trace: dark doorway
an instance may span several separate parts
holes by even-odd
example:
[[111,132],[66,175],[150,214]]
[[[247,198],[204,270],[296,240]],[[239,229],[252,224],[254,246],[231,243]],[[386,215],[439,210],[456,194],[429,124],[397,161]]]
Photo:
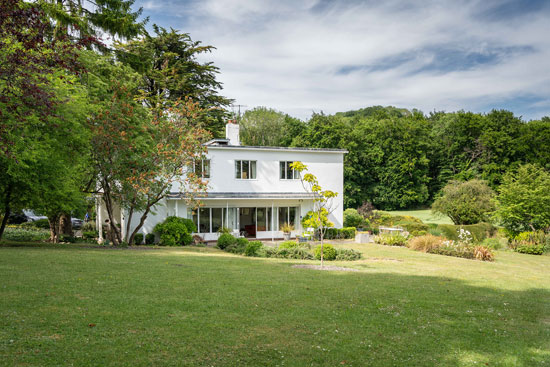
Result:
[[252,237],[252,238],[256,237],[256,208],[239,208],[239,227],[241,232],[247,237]]

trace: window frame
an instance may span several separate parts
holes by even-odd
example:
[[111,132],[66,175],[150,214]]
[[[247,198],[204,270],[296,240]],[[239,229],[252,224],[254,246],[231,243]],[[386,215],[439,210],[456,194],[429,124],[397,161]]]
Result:
[[[243,159],[235,159],[234,162],[235,170],[234,175],[236,180],[244,180],[248,181],[253,180],[257,180],[258,172],[258,165],[257,160]],[[243,162],[248,162],[247,167],[248,168],[246,174],[247,177],[243,178],[243,172],[244,174],[243,168],[244,166]],[[251,178],[249,177],[252,176],[252,171],[255,177]]]
[[[211,160],[209,159],[202,159],[200,160],[201,174],[201,178],[204,179],[210,179],[211,177]],[[199,160],[194,160],[192,165],[192,169],[193,173],[197,174],[196,170],[199,162]],[[207,170],[205,170],[205,162],[206,164]]]
[[[279,180],[289,181],[298,180],[300,179],[299,174],[299,172],[291,168],[290,168],[290,164],[294,163],[294,161],[279,161]],[[289,168],[291,170],[292,174],[292,178],[287,178],[288,176],[288,172]],[[284,171],[281,170],[281,166],[284,165]],[[282,172],[284,177],[280,177]]]

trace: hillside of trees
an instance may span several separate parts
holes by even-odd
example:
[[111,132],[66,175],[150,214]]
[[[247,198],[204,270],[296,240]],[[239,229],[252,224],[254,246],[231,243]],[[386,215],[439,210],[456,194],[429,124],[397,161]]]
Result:
[[483,114],[464,111],[431,113],[427,115],[417,110],[410,110],[393,107],[374,106],[352,111],[340,112],[333,115],[315,114],[307,121],[298,120],[278,111],[262,107],[245,112],[241,119],[243,144],[254,145],[292,146],[347,149],[349,153],[345,157],[345,206],[355,208],[366,202],[371,202],[376,208],[389,210],[429,206],[445,184],[452,180],[466,180],[477,178],[487,181],[494,190],[499,187],[506,172],[516,169],[522,164],[531,163],[550,171],[550,117],[545,117],[540,120],[525,121],[510,111],[496,110]]

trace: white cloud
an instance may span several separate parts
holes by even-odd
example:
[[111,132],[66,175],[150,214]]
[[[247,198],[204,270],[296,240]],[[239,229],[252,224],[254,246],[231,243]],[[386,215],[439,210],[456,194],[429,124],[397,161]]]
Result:
[[[366,2],[208,0],[179,6],[175,3],[154,11],[156,15],[186,15],[182,24],[164,24],[153,16],[153,21],[191,34],[192,38],[217,47],[216,51],[206,57],[222,69],[219,78],[224,84],[223,94],[246,106],[266,105],[306,119],[314,111],[336,112],[378,104],[421,109],[425,111],[462,109],[480,111],[493,107],[506,107],[503,102],[526,96],[539,99],[518,113],[534,118],[550,113],[550,75],[547,70],[550,50],[548,11],[537,12],[490,21],[481,17],[481,10],[488,9],[485,2],[469,1],[465,2],[445,1],[423,2],[423,6],[411,5],[404,1]],[[461,54],[478,56],[481,61],[460,58]],[[348,73],[337,72],[347,67],[352,67]],[[436,62],[440,68],[430,68]],[[493,57],[489,62],[482,60]]]

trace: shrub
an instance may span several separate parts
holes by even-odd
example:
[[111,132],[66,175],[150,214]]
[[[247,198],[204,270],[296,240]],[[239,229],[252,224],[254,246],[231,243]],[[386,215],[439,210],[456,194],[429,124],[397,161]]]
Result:
[[498,238],[487,238],[482,242],[482,246],[495,250],[497,250],[501,248],[503,246]]
[[278,245],[278,249],[289,249],[294,248],[299,246],[299,243],[295,241],[284,241]]
[[475,259],[483,261],[492,261],[494,260],[494,256],[492,250],[484,246],[475,246],[473,250]]
[[75,236],[69,235],[65,235],[63,234],[59,236],[59,241],[62,242],[70,243],[74,243],[78,240],[77,239]]
[[356,228],[354,227],[347,227],[345,228],[340,228],[342,229],[334,228],[329,228],[326,230],[324,238],[329,239],[353,239],[355,236],[356,232]]
[[95,223],[91,222],[87,222],[85,223],[84,223],[81,229],[83,231],[92,231],[96,230],[96,228]]
[[362,255],[361,253],[356,251],[352,249],[337,249],[336,252],[336,260],[348,261],[352,261],[361,259]]
[[529,254],[534,255],[542,255],[544,252],[544,246],[540,245],[521,245],[517,247],[516,247],[515,251],[519,253]]
[[39,219],[35,221],[25,222],[21,224],[21,227],[26,228],[30,228],[28,227],[35,228],[50,229],[49,222],[49,220],[44,218],[45,219]]
[[437,227],[437,230],[441,231],[441,234],[445,237],[450,240],[456,241],[459,239],[458,236],[460,229],[464,229],[471,233],[474,241],[477,242],[482,242],[486,237],[491,237],[495,234],[497,230],[494,226],[489,223],[480,223],[472,225],[460,225],[462,226],[454,225],[442,224]]
[[462,244],[456,241],[443,241],[441,245],[437,247],[430,250],[429,253],[433,253],[442,255],[458,257],[471,259],[475,259],[474,247],[468,245]]
[[193,241],[191,233],[197,230],[196,228],[191,220],[173,216],[165,218],[164,222],[160,223],[155,226],[154,231],[160,235],[160,240],[159,244],[163,246],[172,246],[189,245]]
[[49,229],[47,230],[36,228],[20,228],[6,227],[4,231],[2,239],[6,240],[15,241],[29,242],[40,241],[48,240],[50,235]]
[[415,237],[427,235],[429,233],[426,231],[423,230],[419,231],[413,231],[409,234],[414,237]]
[[449,216],[454,224],[458,224],[469,225],[490,220],[490,215],[495,209],[493,190],[488,186],[486,182],[478,179],[473,180],[462,182],[454,180],[449,182],[442,190],[442,195],[435,200],[432,206],[432,210],[436,213],[440,213]]
[[143,243],[144,235],[140,233],[138,233],[134,235],[134,245],[141,245]]
[[238,254],[243,254],[249,242],[246,238],[242,237],[240,237],[235,239],[234,243],[231,244],[227,246],[224,250],[231,253]]
[[392,246],[405,246],[407,241],[406,237],[400,234],[383,234],[374,238],[374,242],[378,244]]
[[343,221],[344,227],[363,227],[367,226],[367,223],[362,215],[360,215],[356,209],[348,208],[350,209],[346,209],[343,213]]
[[303,246],[297,246],[293,247],[280,247],[271,252],[269,250],[269,255],[266,254],[266,257],[286,258],[290,259],[294,259],[309,260],[313,259],[313,255],[309,251],[307,247]]
[[246,257],[247,256],[255,257],[259,256],[259,252],[263,245],[261,241],[250,241],[246,246],[244,253]]
[[90,231],[84,231],[82,234],[82,238],[86,240],[93,240],[97,239],[99,235],[98,231],[94,230]]
[[430,252],[440,246],[444,242],[444,238],[431,235],[422,235],[424,236],[415,237],[408,241],[407,245],[410,249],[423,252]]
[[152,233],[147,233],[145,237],[145,241],[146,245],[153,245],[155,242],[155,235]]
[[[326,260],[334,260],[336,257],[336,251],[333,246],[329,244],[325,244],[323,247],[323,259]],[[314,255],[316,259],[320,260],[321,258],[321,245],[318,245],[314,250]]]
[[223,250],[227,247],[231,245],[233,245],[237,243],[237,239],[235,237],[228,233],[224,233],[219,236],[219,237],[217,241],[217,246],[218,248]]

